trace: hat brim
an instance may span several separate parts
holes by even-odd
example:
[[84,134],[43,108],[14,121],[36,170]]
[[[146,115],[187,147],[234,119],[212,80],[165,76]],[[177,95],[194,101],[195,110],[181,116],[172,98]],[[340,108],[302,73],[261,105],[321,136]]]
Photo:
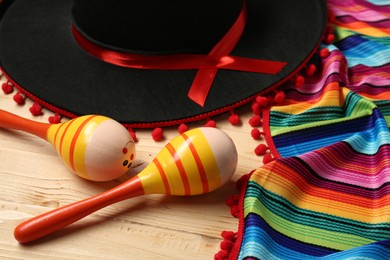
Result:
[[71,30],[71,12],[72,0],[53,1],[49,0],[16,0],[5,13],[0,24],[0,61],[2,69],[26,95],[46,107],[66,116],[72,117],[90,114],[99,114],[108,116],[126,125],[137,127],[151,127],[171,125],[197,120],[221,113],[250,101],[254,96],[277,86],[296,73],[318,48],[326,26],[327,14],[325,1],[302,0],[296,1],[274,0],[247,0],[248,18],[244,34],[231,54],[236,56],[288,62],[280,73],[272,75],[224,70],[219,70],[204,106],[199,106],[187,97],[188,92],[197,70],[155,70],[122,68],[99,60],[88,55],[75,43]]

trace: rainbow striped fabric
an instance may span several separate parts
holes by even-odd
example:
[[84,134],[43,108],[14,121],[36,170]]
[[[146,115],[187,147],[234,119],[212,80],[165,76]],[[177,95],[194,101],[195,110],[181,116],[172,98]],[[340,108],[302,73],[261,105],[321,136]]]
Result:
[[277,159],[254,171],[250,176],[242,193],[239,232],[229,257],[243,259],[390,259],[390,47],[390,0],[329,0],[327,5],[336,18],[331,24],[334,29],[335,40],[331,45],[322,46],[329,49],[330,55],[322,60],[315,75],[307,79],[302,87],[283,85],[286,98],[282,103],[266,111],[267,127],[272,139],[269,144],[273,154]]

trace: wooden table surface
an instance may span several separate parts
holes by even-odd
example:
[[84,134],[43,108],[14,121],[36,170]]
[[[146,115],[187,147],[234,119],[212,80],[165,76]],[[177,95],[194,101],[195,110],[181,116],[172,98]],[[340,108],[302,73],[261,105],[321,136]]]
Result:
[[[184,197],[160,195],[147,195],[123,201],[105,208],[51,235],[26,245],[19,244],[13,236],[14,228],[25,220],[58,207],[96,195],[116,186],[138,172],[151,161],[166,144],[177,135],[177,128],[164,129],[165,140],[156,142],[151,139],[151,130],[136,130],[137,138],[136,148],[137,154],[136,167],[118,180],[104,183],[98,183],[84,180],[70,172],[63,163],[52,146],[44,140],[27,133],[12,130],[0,129],[0,259],[212,259],[219,249],[221,231],[226,230],[237,231],[238,220],[230,215],[230,210],[225,203],[226,198],[237,193],[234,183],[239,177],[262,165],[262,158],[255,155],[253,151],[258,144],[265,141],[253,140],[250,134],[251,128],[247,122],[252,115],[248,106],[237,110],[242,122],[241,126],[233,126],[227,122],[228,113],[216,118],[217,126],[228,134],[235,142],[239,156],[237,172],[225,186],[208,194],[190,197]],[[24,106],[17,105],[13,100],[13,94],[7,95],[0,91],[0,108],[33,120],[46,122],[51,113],[45,109],[43,116],[36,117],[31,115],[28,109],[32,103],[28,100]],[[189,124],[190,128],[201,126],[204,122],[197,124]],[[4,82],[4,76],[0,83]]]

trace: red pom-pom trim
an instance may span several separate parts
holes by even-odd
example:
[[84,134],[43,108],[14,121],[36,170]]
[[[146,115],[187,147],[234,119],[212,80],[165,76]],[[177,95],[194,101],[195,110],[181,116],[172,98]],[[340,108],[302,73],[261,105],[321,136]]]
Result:
[[59,114],[57,113],[56,112],[54,116],[50,116],[48,119],[49,123],[52,124],[57,124],[61,122],[61,118]]
[[210,118],[205,124],[204,126],[207,127],[211,127],[216,128],[216,122],[214,120],[210,120]]
[[265,154],[263,158],[263,164],[267,164],[268,163],[275,160],[272,156],[271,154]]
[[261,96],[257,96],[256,99],[256,103],[260,105],[262,107],[266,107],[268,105],[268,101],[269,101],[267,97]]
[[231,251],[232,248],[234,244],[233,243],[233,242],[225,240],[220,243],[220,247],[222,250]]
[[255,154],[259,156],[260,155],[265,155],[266,153],[269,149],[265,144],[259,144],[255,149]]
[[185,124],[183,123],[181,124],[180,124],[178,128],[178,132],[181,134],[187,131],[188,131],[189,127]]
[[42,108],[39,104],[35,103],[29,108],[29,112],[30,111],[32,115],[37,116],[41,115],[43,114],[42,109]]
[[8,82],[6,82],[2,84],[2,89],[5,94],[9,94],[13,92],[13,86]]
[[25,99],[23,95],[19,92],[17,92],[13,97],[13,99],[15,102],[16,103],[19,105],[23,105],[25,103]]
[[322,49],[319,51],[319,53],[320,57],[323,58],[327,58],[330,54],[329,50],[326,48]]
[[257,103],[253,103],[251,107],[252,111],[255,115],[260,115],[262,113],[262,109],[260,105]]
[[233,196],[229,196],[226,200],[226,205],[230,207],[238,205],[239,200],[239,196],[237,195],[231,195]]
[[263,132],[262,132],[258,129],[257,128],[253,128],[251,131],[251,135],[253,139],[258,140],[260,140],[262,135],[265,133]]
[[261,117],[259,115],[256,115],[252,116],[249,120],[249,122],[250,126],[255,127],[261,126],[262,124]]
[[162,128],[155,128],[152,132],[152,137],[154,141],[159,141],[161,140],[163,136],[163,132]]
[[316,73],[317,67],[313,64],[311,64],[307,66],[305,70],[306,70],[306,74],[307,76],[311,76],[314,75],[315,71]]
[[214,256],[214,260],[227,260],[228,258],[228,254],[229,254],[226,250],[222,250],[220,251],[216,254]]
[[301,75],[298,75],[295,77],[294,84],[296,87],[300,87],[303,86],[304,82],[305,82],[305,78]]
[[335,38],[335,35],[332,33],[331,33],[327,35],[325,39],[325,43],[328,44],[334,43],[333,42]]
[[228,121],[233,125],[239,125],[241,122],[240,117],[236,114],[231,114],[233,115],[229,116]]
[[222,231],[221,233],[221,237],[225,239],[226,240],[234,242],[236,239],[237,233],[232,231]]
[[285,97],[285,93],[282,91],[278,91],[275,95],[274,100],[276,103],[280,103],[284,101]]
[[239,217],[239,206],[237,205],[235,205],[231,207],[230,210],[231,215],[237,218]]

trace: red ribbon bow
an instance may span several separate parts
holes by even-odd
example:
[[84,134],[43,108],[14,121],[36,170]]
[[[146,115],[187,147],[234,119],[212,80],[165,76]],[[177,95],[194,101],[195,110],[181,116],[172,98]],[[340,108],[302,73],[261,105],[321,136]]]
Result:
[[276,74],[288,63],[284,62],[254,59],[234,56],[229,55],[240,39],[245,27],[247,10],[244,2],[242,10],[234,24],[224,36],[213,48],[208,55],[188,54],[148,55],[125,53],[106,49],[93,43],[86,38],[73,25],[72,30],[74,37],[77,42],[85,51],[99,59],[119,66],[131,68],[146,69],[178,70],[187,69],[199,69],[188,93],[189,98],[201,106],[204,106],[206,99],[215,77],[219,69],[225,69],[266,74]]

